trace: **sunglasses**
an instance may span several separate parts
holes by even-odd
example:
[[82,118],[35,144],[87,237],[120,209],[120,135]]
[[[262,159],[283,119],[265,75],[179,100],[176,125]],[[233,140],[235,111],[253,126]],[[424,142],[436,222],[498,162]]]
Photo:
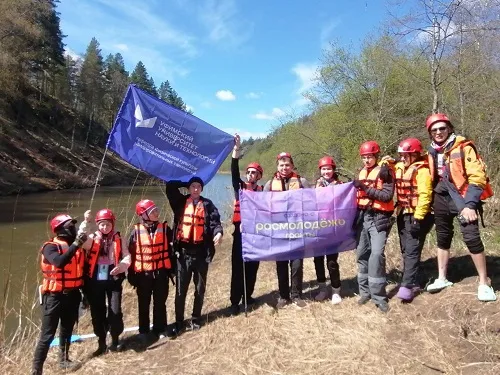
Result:
[[448,129],[447,126],[442,126],[444,127],[435,128],[431,129],[431,133],[435,134],[436,133],[439,131],[439,132],[443,132],[447,130]]
[[259,172],[255,171],[248,171],[245,173],[250,174],[256,174]]

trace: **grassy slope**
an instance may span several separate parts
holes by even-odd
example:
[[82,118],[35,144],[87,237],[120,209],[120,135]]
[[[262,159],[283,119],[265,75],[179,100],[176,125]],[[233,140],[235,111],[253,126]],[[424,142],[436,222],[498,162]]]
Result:
[[[338,306],[312,301],[316,287],[313,259],[305,259],[304,296],[311,300],[306,308],[298,310],[291,306],[277,312],[273,307],[277,297],[277,283],[274,262],[261,263],[255,294],[262,303],[246,316],[228,317],[226,309],[229,297],[231,237],[227,236],[210,269],[204,311],[208,315],[201,330],[195,333],[189,332],[171,341],[165,339],[152,344],[147,350],[135,341],[132,333],[125,336],[128,348],[125,352],[92,359],[88,357],[96,346],[95,339],[71,346],[71,357],[85,362],[77,374],[125,374],[129,373],[162,374],[369,374],[377,375],[400,374],[500,374],[500,301],[485,304],[476,300],[476,277],[470,258],[463,249],[461,241],[454,243],[455,255],[451,262],[449,278],[457,284],[435,296],[424,292],[412,304],[403,305],[395,297],[390,300],[391,311],[386,315],[380,314],[372,304],[359,307],[356,302],[356,266],[353,252],[347,252],[340,255],[343,302]],[[28,372],[35,341],[33,331],[24,341],[23,345],[4,350],[1,362],[4,373],[23,374]],[[390,277],[389,294],[395,296],[401,260],[396,235],[392,232],[387,249],[387,267]],[[492,231],[486,229],[483,233],[488,245],[488,264],[494,287],[500,290],[500,249]],[[124,294],[124,316],[127,327],[137,325],[136,293],[127,285]],[[434,276],[436,272],[433,243],[434,232],[424,250],[423,267],[428,276]],[[48,373],[56,372],[57,350],[51,350],[46,366]],[[80,334],[91,332],[90,317],[86,313],[77,329]],[[174,293],[171,289],[168,301],[169,323],[172,323]],[[185,312],[190,313],[191,306],[189,301]]]
[[[84,148],[87,126],[69,109],[50,97],[43,103],[25,104],[19,124],[12,118],[16,116],[7,109],[0,108],[0,195],[41,191],[46,190],[90,187],[94,185],[104,150],[100,145],[104,143],[106,132],[100,125],[95,124],[89,140],[89,145]],[[131,184],[138,177],[138,172],[120,159],[109,152],[104,164],[100,184],[107,185]],[[76,122],[75,145],[70,152],[72,129]]]

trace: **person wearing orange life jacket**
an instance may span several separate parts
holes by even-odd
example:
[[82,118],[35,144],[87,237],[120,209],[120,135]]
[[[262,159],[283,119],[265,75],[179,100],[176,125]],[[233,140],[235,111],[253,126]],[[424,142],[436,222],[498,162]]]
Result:
[[[211,263],[215,254],[215,247],[222,243],[223,229],[221,224],[219,212],[211,200],[201,196],[204,184],[202,179],[198,177],[193,177],[186,183],[179,181],[167,181],[166,186],[166,193],[174,215],[174,247],[177,258],[177,287],[175,300],[176,332],[180,333],[184,328],[184,318],[185,302],[191,278],[195,286],[194,301],[192,315],[188,329],[197,330],[201,327],[201,315],[206,286],[209,263]],[[184,195],[178,188],[187,188],[190,194]]]
[[[122,346],[119,342],[119,336],[123,331],[124,327],[121,307],[122,295],[122,283],[125,277],[125,273],[130,265],[131,259],[127,246],[122,240],[120,233],[115,230],[116,217],[110,209],[102,209],[96,213],[95,220],[97,231],[89,236],[90,240],[82,246],[86,251],[86,261],[84,290],[89,303],[94,332],[98,339],[98,347],[93,356],[103,355],[107,350],[106,337],[109,329],[112,341],[109,351],[122,351]],[[90,216],[90,212],[86,211],[86,216]]]
[[88,239],[85,234],[78,234],[75,226],[76,220],[67,214],[61,214],[54,217],[51,221],[51,230],[56,236],[44,243],[41,249],[41,269],[43,277],[43,283],[41,287],[42,294],[41,298],[42,304],[41,309],[42,321],[40,337],[35,350],[31,374],[38,375],[43,374],[43,365],[46,359],[49,348],[60,321],[59,340],[59,364],[61,369],[75,369],[80,364],[70,361],[69,356],[70,340],[74,326],[77,321],[81,294],[80,289],[83,285],[84,255],[81,245]]
[[[235,194],[235,199],[233,220],[234,228],[232,250],[232,257],[231,280],[230,297],[231,305],[230,310],[233,315],[240,313],[239,303],[244,299],[244,286],[246,285],[247,304],[252,304],[256,302],[252,296],[254,289],[259,265],[258,261],[243,262],[242,252],[241,217],[239,199],[239,194],[240,190],[245,189],[256,191],[262,191],[262,187],[257,182],[262,178],[263,170],[259,163],[255,162],[250,163],[246,169],[246,182],[240,178],[239,162],[241,142],[240,136],[235,133],[235,145],[233,149],[231,167],[232,183]],[[245,267],[244,275],[246,279],[243,279],[243,267]]]
[[135,211],[141,222],[135,224],[129,239],[128,246],[131,257],[131,265],[128,270],[128,280],[136,289],[138,300],[139,335],[140,341],[147,341],[150,331],[150,309],[151,299],[153,299],[153,322],[152,331],[155,338],[161,338],[165,336],[171,336],[172,332],[167,331],[167,314],[166,303],[169,291],[169,279],[174,273],[173,251],[171,246],[172,232],[167,222],[159,222],[160,212],[153,200],[143,199],[136,204]]
[[[332,295],[331,301],[333,305],[341,302],[340,289],[341,286],[338,260],[339,254],[335,252],[334,254],[330,254],[314,257],[314,262],[317,279],[319,286],[319,291],[315,298],[316,301],[322,301]],[[316,188],[325,187],[332,185],[337,185],[343,183],[339,179],[338,175],[336,172],[336,164],[333,158],[329,156],[325,156],[318,161],[318,168],[321,174],[316,183]],[[329,290],[326,283],[325,268],[325,258],[330,277],[331,286],[331,290]]]
[[397,224],[401,250],[403,257],[403,274],[401,284],[397,295],[402,301],[411,302],[420,287],[418,280],[421,254],[425,241],[426,236],[433,224],[433,217],[431,213],[432,191],[432,181],[426,157],[422,156],[423,148],[421,142],[415,138],[409,138],[404,140],[399,144],[398,151],[401,161],[395,165],[395,175],[397,206]]
[[356,253],[358,268],[358,281],[360,298],[358,304],[363,305],[371,299],[380,310],[385,313],[389,310],[388,300],[385,288],[386,284],[386,276],[385,247],[389,231],[391,227],[391,217],[394,210],[393,196],[394,192],[394,178],[392,170],[386,165],[378,165],[380,146],[374,141],[367,141],[360,146],[360,153],[364,166],[359,173],[358,179],[353,181],[354,186],[358,189],[357,194],[358,216],[356,221],[357,243]]
[[447,115],[439,113],[428,116],[426,126],[432,142],[429,148],[429,165],[433,181],[434,195],[433,205],[437,238],[437,254],[439,277],[426,289],[430,292],[437,292],[453,284],[447,280],[447,271],[451,244],[453,236],[453,219],[458,216],[463,239],[470,253],[479,276],[478,299],[482,301],[496,301],[496,295],[488,280],[484,247],[479,231],[478,212],[482,210],[481,201],[493,195],[486,173],[484,164],[472,142],[461,136],[455,134],[453,126]]
[[[303,259],[297,259],[289,261],[277,261],[276,265],[278,280],[278,285],[280,296],[276,306],[279,310],[291,302],[301,308],[307,306],[302,297],[303,269]],[[277,171],[269,181],[264,186],[264,191],[283,191],[310,187],[308,181],[304,178],[300,177],[294,170],[294,164],[291,154],[285,152],[278,154],[276,159]]]

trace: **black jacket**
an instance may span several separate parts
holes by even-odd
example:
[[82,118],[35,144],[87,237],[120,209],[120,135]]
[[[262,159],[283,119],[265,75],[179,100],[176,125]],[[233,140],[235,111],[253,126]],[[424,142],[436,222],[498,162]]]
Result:
[[[203,246],[206,251],[207,261],[212,261],[215,251],[215,246],[213,242],[213,237],[219,233],[223,235],[223,230],[218,210],[210,199],[200,196],[200,200],[203,202],[205,214],[204,237],[204,241]],[[166,194],[173,212],[174,214],[173,233],[174,243],[174,250],[178,251],[178,242],[176,238],[177,228],[184,215],[184,211],[187,199],[189,198],[189,195],[185,195],[180,192],[178,188],[187,187],[187,184],[180,181],[170,181],[166,183]]]

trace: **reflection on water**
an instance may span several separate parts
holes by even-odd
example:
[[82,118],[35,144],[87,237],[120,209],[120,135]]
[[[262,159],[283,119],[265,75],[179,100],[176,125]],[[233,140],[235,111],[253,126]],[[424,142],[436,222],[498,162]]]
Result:
[[[0,280],[2,287],[0,302],[10,308],[20,311],[31,309],[37,284],[41,278],[39,268],[39,251],[41,246],[50,236],[49,220],[57,213],[67,212],[81,220],[85,211],[89,208],[92,190],[67,190],[41,193],[22,196],[0,197],[0,262],[2,269]],[[132,187],[98,187],[92,206],[93,213],[100,209],[107,208],[112,209],[117,217],[117,229],[126,237],[136,220],[135,205],[142,198],[153,199],[161,210],[160,220],[173,221],[164,186],[150,186]],[[231,185],[231,175],[216,175],[203,191],[202,195],[212,200],[219,210],[223,221],[227,221],[231,219],[234,195]],[[17,324],[12,313],[7,319],[7,325]],[[5,301],[3,296],[6,284],[9,284],[9,293]],[[21,298],[24,294],[28,298]],[[20,304],[25,302],[26,306]]]

